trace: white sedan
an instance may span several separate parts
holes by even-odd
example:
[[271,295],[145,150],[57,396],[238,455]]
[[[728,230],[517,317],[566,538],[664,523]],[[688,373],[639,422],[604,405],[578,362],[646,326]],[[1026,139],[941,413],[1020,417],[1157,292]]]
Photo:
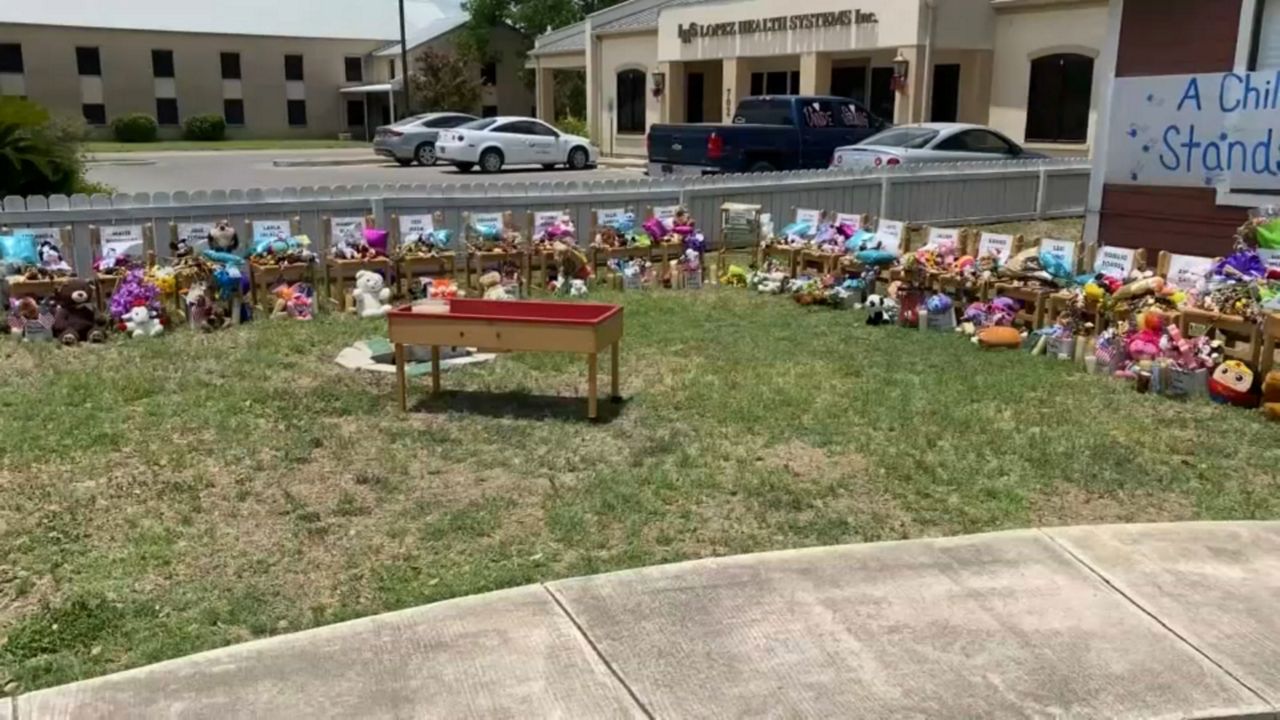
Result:
[[440,131],[436,144],[437,157],[441,161],[450,163],[465,173],[478,165],[484,173],[495,173],[510,165],[542,165],[546,170],[564,164],[571,169],[583,169],[597,164],[599,152],[587,138],[565,134],[537,119],[524,117],[497,117],[477,120],[452,129]]
[[984,126],[960,123],[925,123],[892,127],[869,137],[855,145],[837,147],[829,164],[832,168],[847,169],[893,167],[903,164],[986,161],[1020,159],[1039,159],[1047,156],[1025,150],[1016,143],[998,132]]

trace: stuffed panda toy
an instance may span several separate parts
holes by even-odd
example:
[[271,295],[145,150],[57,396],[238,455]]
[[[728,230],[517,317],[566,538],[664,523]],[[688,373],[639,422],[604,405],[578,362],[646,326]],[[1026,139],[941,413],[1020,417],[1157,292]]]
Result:
[[239,242],[237,233],[233,226],[227,221],[223,220],[210,229],[207,240],[209,249],[220,252],[235,253],[239,246]]
[[896,303],[893,299],[875,294],[868,297],[865,307],[868,312],[866,323],[872,326],[891,324],[896,323]]

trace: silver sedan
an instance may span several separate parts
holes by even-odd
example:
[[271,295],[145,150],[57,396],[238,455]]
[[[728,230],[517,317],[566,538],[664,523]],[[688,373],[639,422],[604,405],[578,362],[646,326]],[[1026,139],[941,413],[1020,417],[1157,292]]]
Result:
[[377,155],[393,159],[404,167],[416,162],[426,167],[436,163],[436,142],[440,129],[453,128],[477,119],[473,116],[460,113],[429,113],[405,118],[390,125],[378,127],[375,132],[373,147]]
[[877,133],[855,145],[837,147],[829,164],[832,168],[847,169],[892,167],[904,164],[983,161],[1045,158],[1040,154],[1027,151],[1013,141],[996,131],[983,126],[963,123],[925,123],[897,126]]

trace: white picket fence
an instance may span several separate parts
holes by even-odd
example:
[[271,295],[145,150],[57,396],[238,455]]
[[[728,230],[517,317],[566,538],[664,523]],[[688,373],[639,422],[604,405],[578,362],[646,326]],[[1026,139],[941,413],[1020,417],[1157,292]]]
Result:
[[567,210],[581,229],[590,228],[593,209],[625,208],[642,217],[650,207],[683,204],[714,243],[719,231],[719,208],[724,202],[757,203],[779,220],[787,219],[795,206],[859,213],[917,223],[976,224],[1084,215],[1091,166],[1082,158],[898,167],[888,171],[813,171],[671,179],[644,178],[594,181],[512,182],[499,179],[448,185],[405,184],[145,193],[85,196],[5,197],[0,214],[0,226],[12,228],[71,227],[77,262],[83,272],[94,255],[89,245],[90,226],[153,224],[159,255],[167,255],[170,224],[230,220],[238,227],[251,220],[299,218],[302,231],[319,244],[325,218],[373,215],[379,227],[389,227],[391,215],[442,213],[445,227],[460,230],[466,212],[511,211],[521,220],[528,211]]

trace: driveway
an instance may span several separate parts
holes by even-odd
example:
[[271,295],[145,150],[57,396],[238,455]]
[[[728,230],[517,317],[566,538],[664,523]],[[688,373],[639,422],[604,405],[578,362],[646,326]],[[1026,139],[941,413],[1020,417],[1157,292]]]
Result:
[[637,177],[640,170],[603,168],[583,171],[558,170],[546,171],[537,167],[512,169],[495,176],[483,175],[478,172],[462,173],[449,165],[401,167],[393,162],[377,164],[310,167],[276,167],[275,160],[310,161],[332,159],[349,161],[374,157],[371,150],[325,150],[304,150],[131,153],[106,153],[92,156],[88,169],[88,179],[112,185],[118,192],[139,192],[349,185],[377,183],[408,183],[451,184],[469,182],[584,180]]

